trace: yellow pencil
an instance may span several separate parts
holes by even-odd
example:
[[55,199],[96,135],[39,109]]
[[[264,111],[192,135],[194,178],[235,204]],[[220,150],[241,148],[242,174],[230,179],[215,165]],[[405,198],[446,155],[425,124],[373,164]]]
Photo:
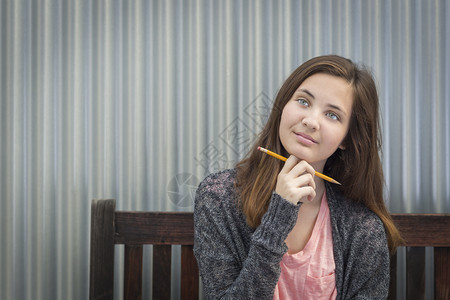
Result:
[[[283,161],[285,161],[288,159],[276,153],[261,147],[258,147],[257,149],[262,152],[279,159]],[[319,172],[315,171],[315,175],[329,182],[341,185],[342,184],[332,178],[323,174]]]

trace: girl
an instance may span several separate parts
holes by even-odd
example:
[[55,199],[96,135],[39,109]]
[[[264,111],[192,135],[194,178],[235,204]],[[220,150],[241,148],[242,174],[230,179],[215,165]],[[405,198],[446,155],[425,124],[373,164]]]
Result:
[[[235,168],[210,175],[201,183],[197,191],[194,210],[195,232],[194,250],[198,263],[206,298],[249,299],[386,299],[389,285],[389,249],[392,253],[402,241],[383,201],[383,174],[379,155],[380,147],[379,108],[377,92],[372,76],[349,60],[338,56],[320,56],[307,61],[293,72],[279,90],[270,116],[253,149]],[[257,150],[259,145],[289,158],[283,162]],[[341,182],[341,186],[325,182],[313,174],[316,170]]]

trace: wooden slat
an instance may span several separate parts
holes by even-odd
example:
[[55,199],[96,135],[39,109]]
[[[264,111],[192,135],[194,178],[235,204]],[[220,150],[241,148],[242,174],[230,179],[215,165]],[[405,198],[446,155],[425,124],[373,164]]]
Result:
[[116,224],[116,230],[115,243],[120,244],[165,244],[192,245],[194,237],[193,218],[193,213],[175,212],[171,213],[167,212],[162,213],[158,212],[116,212],[115,220]]
[[124,289],[124,299],[127,300],[142,299],[142,272],[143,250],[143,245],[125,245],[125,250]]
[[194,299],[198,299],[199,295],[199,276],[197,264],[193,251],[193,246],[189,246],[181,246],[181,299],[185,299],[187,300]]
[[171,283],[171,255],[172,247],[169,245],[153,245],[153,299],[162,299],[160,300],[170,299]]
[[405,246],[424,247],[430,246],[435,247],[450,247],[450,214],[393,214],[392,217],[402,236],[406,242]]
[[450,300],[450,247],[435,247],[434,250],[435,272],[435,299]]
[[425,299],[425,247],[407,247],[406,250],[406,299]]
[[91,206],[91,234],[90,257],[90,286],[89,291],[90,295],[90,299],[113,299],[114,273],[114,222],[115,200],[109,199],[107,200],[93,200]]

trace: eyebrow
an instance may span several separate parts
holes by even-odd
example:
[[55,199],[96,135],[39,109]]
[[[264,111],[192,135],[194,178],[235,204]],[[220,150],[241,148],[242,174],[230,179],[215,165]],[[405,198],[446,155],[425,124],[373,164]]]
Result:
[[303,89],[298,89],[301,91],[307,94],[314,99],[316,98],[314,96],[309,90],[305,89],[301,88]]
[[[347,114],[343,109],[338,106],[332,104],[328,104],[326,105],[333,109],[337,110],[341,112],[345,115],[347,115]],[[298,90],[307,94],[313,99],[315,99],[314,95],[308,90],[303,88],[301,88]]]
[[330,104],[327,105],[331,108],[339,111],[345,115],[347,115],[347,113],[342,109],[338,106]]

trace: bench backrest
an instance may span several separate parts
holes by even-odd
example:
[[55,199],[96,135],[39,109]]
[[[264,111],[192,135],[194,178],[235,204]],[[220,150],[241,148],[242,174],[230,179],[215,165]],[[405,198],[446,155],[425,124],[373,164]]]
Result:
[[[115,210],[115,200],[93,200],[91,210],[90,288],[90,299],[113,299],[114,283],[114,244],[125,244],[124,289],[124,299],[142,299],[142,277],[143,245],[153,245],[153,287],[152,291],[153,299],[170,299],[172,245],[181,245],[181,282],[180,293],[182,299],[199,299],[199,277],[197,264],[193,252],[193,241],[194,237],[193,222],[193,213],[184,212],[131,212]],[[434,291],[435,299],[449,299],[450,295],[450,214],[393,214],[393,218],[406,242],[406,299],[425,299],[425,247],[434,247]],[[397,255],[393,255],[391,262],[391,279],[389,299],[396,299],[397,273]]]
[[[425,299],[425,285],[426,280],[425,275],[425,247],[433,247],[434,265],[434,299],[450,299],[450,214],[391,214],[396,225],[405,241],[406,253],[405,257],[406,261],[406,280],[405,285],[406,299]],[[397,275],[397,254],[391,258],[391,273],[390,294],[388,299],[396,299]]]
[[171,273],[172,245],[181,245],[181,299],[198,299],[199,293],[199,279],[197,263],[193,254],[193,241],[194,237],[193,222],[193,214],[180,212],[137,212],[115,211],[115,200],[93,200],[91,210],[91,239],[90,262],[90,299],[113,299],[114,283],[114,244],[125,244],[124,287],[124,299],[142,299],[142,275],[143,245],[153,245],[153,282],[152,299],[170,299],[171,283]]

